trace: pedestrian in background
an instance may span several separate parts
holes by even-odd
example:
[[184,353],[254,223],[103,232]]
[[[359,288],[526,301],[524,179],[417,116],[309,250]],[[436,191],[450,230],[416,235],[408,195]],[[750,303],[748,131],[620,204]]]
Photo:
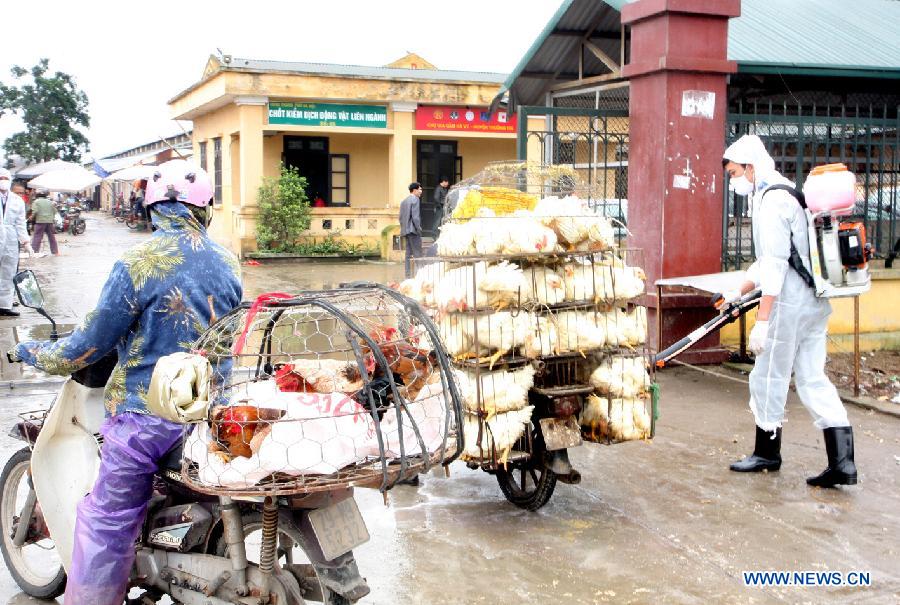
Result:
[[410,195],[401,202],[400,209],[400,217],[401,235],[405,240],[406,247],[405,258],[405,276],[408,278],[412,276],[412,259],[422,256],[422,233],[420,209],[420,200],[423,190],[419,182],[413,182],[408,187]]
[[0,208],[2,212],[2,220],[0,220],[0,316],[13,317],[19,316],[18,312],[12,309],[13,303],[13,285],[12,281],[18,266],[20,244],[29,244],[26,227],[25,208],[24,201],[15,193],[11,191],[11,175],[8,169],[0,168]]
[[32,203],[32,219],[34,222],[34,231],[31,243],[32,248],[35,252],[39,252],[42,244],[43,236],[46,233],[49,243],[51,253],[55,256],[59,255],[58,245],[55,235],[54,223],[56,210],[54,205],[51,200],[47,197],[48,193],[46,190],[36,192],[37,196]]

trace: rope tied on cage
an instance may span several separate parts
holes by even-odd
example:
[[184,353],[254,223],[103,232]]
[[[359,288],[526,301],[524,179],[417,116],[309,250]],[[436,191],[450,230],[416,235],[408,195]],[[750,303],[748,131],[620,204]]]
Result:
[[260,310],[269,303],[276,300],[282,300],[294,298],[292,295],[281,292],[270,292],[261,294],[255,299],[247,313],[244,327],[241,334],[233,346],[233,353],[238,356],[242,353],[248,333],[253,323],[253,320]]

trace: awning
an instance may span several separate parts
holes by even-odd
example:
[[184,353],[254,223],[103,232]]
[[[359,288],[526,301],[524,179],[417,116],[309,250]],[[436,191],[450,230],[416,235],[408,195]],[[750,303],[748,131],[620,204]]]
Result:
[[132,181],[136,180],[149,179],[153,174],[157,167],[150,165],[136,165],[116,171],[104,179],[108,181]]
[[98,185],[102,180],[99,176],[79,166],[72,169],[55,170],[47,172],[29,181],[28,186],[34,189],[40,188],[55,192],[68,192],[72,193],[81,191]]
[[64,161],[57,159],[34,164],[25,167],[15,173],[15,178],[20,179],[29,179],[53,171],[59,171],[77,169],[83,169],[82,166],[76,163]]

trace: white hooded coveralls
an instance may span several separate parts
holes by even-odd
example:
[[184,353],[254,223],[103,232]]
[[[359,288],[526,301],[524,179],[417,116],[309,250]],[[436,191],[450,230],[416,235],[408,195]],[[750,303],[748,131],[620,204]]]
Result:
[[784,190],[766,191],[775,184],[794,185],[775,170],[774,163],[757,135],[745,135],[726,150],[724,157],[734,162],[754,165],[755,186],[752,198],[752,234],[757,259],[747,271],[747,279],[761,289],[762,294],[776,297],[770,315],[765,351],[757,356],[755,366],[750,375],[750,406],[758,426],[765,431],[773,431],[782,425],[792,369],[799,397],[819,429],[849,426],[846,411],[833,385],[825,374],[827,323],[832,309],[827,299],[816,297],[813,291],[788,264],[792,239],[805,267],[811,272],[806,215],[797,200]]
[[[2,216],[0,220],[0,309],[11,309],[13,301],[14,291],[12,280],[18,268],[19,252],[19,243],[28,241],[25,216],[26,212],[25,204],[21,197],[11,191],[4,192],[0,190],[0,212]],[[4,169],[0,169],[2,173],[9,176],[9,172]],[[5,204],[2,203],[5,198]]]

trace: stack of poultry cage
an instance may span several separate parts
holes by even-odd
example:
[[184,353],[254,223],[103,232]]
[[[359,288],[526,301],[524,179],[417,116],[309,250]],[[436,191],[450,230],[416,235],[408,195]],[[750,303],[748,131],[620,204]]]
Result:
[[577,445],[582,439],[605,444],[650,438],[655,430],[650,400],[651,378],[646,348],[647,316],[641,300],[645,292],[641,252],[620,246],[625,226],[603,215],[602,192],[580,181],[574,168],[502,161],[489,165],[479,175],[457,184],[451,192],[452,212],[446,217],[436,244],[438,256],[418,259],[416,275],[398,285],[401,292],[420,302],[433,316],[448,356],[452,360],[464,405],[464,459],[491,472],[503,472],[510,462],[540,463],[534,457]]

